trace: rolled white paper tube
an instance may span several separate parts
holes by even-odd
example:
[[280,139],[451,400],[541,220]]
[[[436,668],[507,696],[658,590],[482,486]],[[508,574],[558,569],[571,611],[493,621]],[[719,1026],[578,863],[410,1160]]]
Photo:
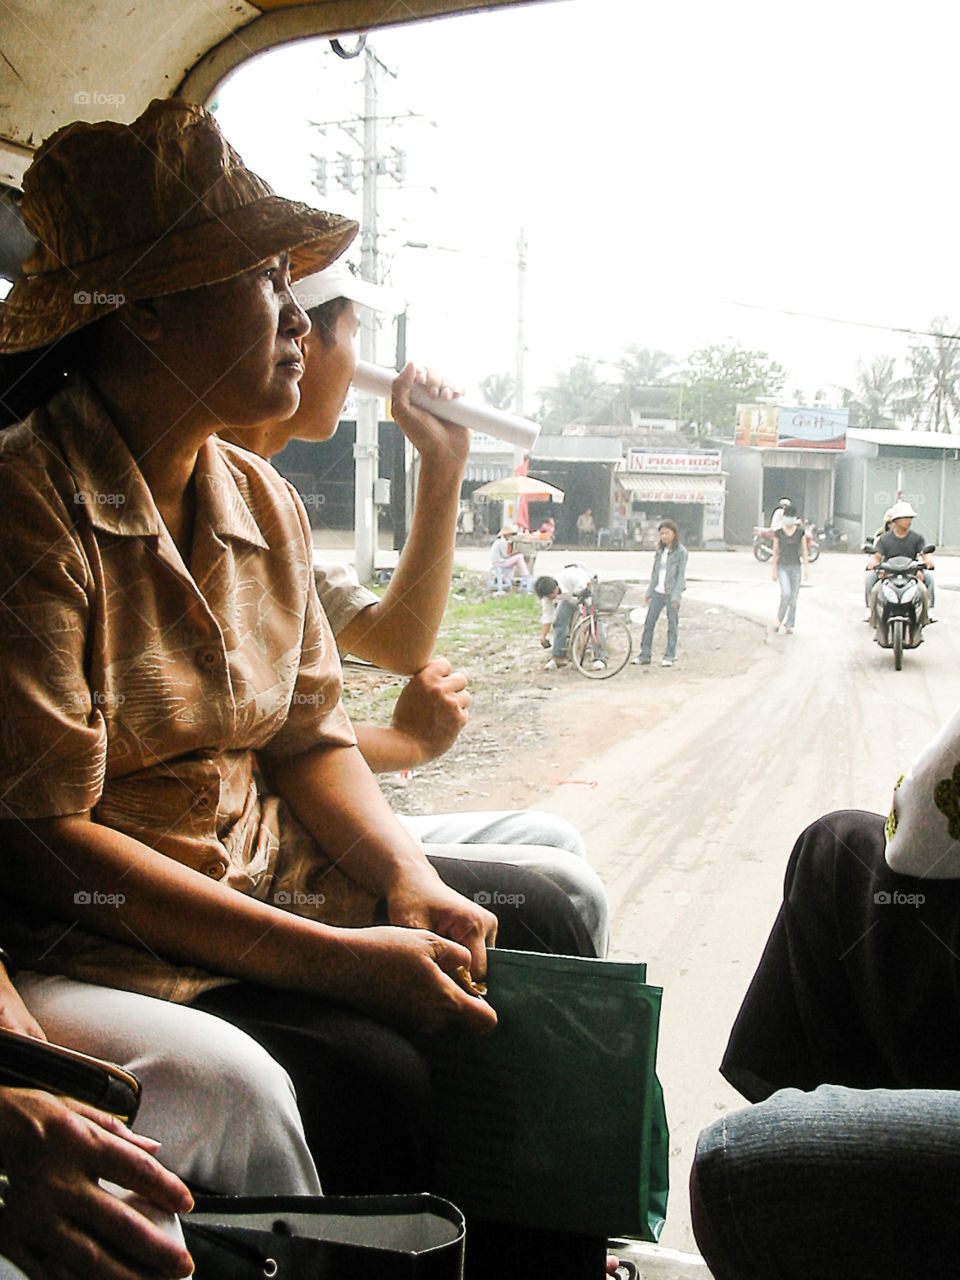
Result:
[[[540,428],[538,424],[494,408],[457,398],[452,400],[433,399],[421,385],[415,385],[410,394],[411,401],[440,419],[484,433],[527,450],[531,449],[538,436]],[[352,384],[359,390],[389,398],[397,372],[359,360]]]

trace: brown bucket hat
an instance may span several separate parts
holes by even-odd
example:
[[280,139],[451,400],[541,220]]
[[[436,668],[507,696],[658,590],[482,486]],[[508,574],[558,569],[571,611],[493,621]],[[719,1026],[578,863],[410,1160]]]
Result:
[[233,278],[281,252],[290,252],[293,279],[323,269],[343,252],[358,230],[354,221],[276,196],[269,185],[246,167],[224,138],[215,119],[201,107],[180,99],[154,100],[133,124],[74,122],[56,131],[42,144],[24,178],[22,210],[24,222],[37,241],[9,295],[0,306],[0,352],[20,352],[42,347],[96,320],[128,301],[168,294]]

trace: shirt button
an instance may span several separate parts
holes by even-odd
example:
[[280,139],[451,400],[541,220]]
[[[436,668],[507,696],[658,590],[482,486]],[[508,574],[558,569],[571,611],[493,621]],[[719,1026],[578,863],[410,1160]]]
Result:
[[212,800],[209,794],[205,793],[202,793],[197,796],[194,802],[194,807],[203,811],[207,811],[211,808]]
[[222,656],[220,650],[212,647],[208,647],[199,650],[196,656],[196,660],[199,667],[203,670],[210,671],[217,667],[222,662]]
[[204,874],[211,878],[220,879],[225,874],[225,869],[221,863],[217,862],[211,862],[203,868]]

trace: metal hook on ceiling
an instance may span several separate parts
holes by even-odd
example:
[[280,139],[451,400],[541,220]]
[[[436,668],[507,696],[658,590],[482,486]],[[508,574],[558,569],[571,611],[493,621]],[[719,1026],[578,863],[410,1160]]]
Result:
[[330,45],[334,53],[339,57],[346,60],[352,59],[358,57],[365,47],[367,36],[366,34],[359,34],[357,38],[356,46],[351,50],[345,49],[339,38],[331,38]]

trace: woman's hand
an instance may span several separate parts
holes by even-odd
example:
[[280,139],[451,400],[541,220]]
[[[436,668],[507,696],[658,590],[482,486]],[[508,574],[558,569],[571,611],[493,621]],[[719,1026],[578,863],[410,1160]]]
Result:
[[394,419],[426,463],[437,462],[460,468],[465,464],[470,444],[470,430],[440,420],[432,414],[415,406],[410,402],[409,394],[414,384],[424,387],[433,400],[449,401],[462,395],[462,388],[448,384],[439,372],[415,367],[412,362],[408,363],[393,382],[391,405]]
[[495,1028],[496,1013],[482,998],[468,993],[453,976],[461,967],[470,968],[472,959],[469,949],[423,929],[385,926],[345,931],[342,949],[324,959],[324,992],[405,1030],[431,1033],[458,1026],[483,1034]]
[[471,901],[446,885],[428,864],[422,874],[406,876],[399,886],[388,895],[388,912],[390,923],[416,929],[428,929],[458,944],[469,951],[468,965],[475,980],[482,981],[486,974],[486,947],[494,945],[497,927],[497,917],[482,904],[490,898],[489,893],[479,888],[475,901]]
[[0,1232],[0,1253],[21,1267],[32,1280],[162,1280],[185,1276],[193,1271],[189,1253],[141,1214],[99,1185],[101,1177],[131,1191],[170,1215],[189,1211],[193,1202],[187,1187],[154,1158],[160,1144],[132,1133],[120,1120],[85,1105],[34,1090],[0,1089],[0,1140],[4,1169],[10,1180]]
[[20,1033],[42,1041],[46,1039],[45,1033],[30,1013],[16,989],[7,975],[6,970],[0,965],[0,1028]]
[[428,762],[447,752],[468,720],[471,695],[466,689],[467,679],[463,672],[454,672],[447,658],[439,658],[430,662],[408,681],[395,706],[390,727],[410,741],[412,752],[422,764]]

